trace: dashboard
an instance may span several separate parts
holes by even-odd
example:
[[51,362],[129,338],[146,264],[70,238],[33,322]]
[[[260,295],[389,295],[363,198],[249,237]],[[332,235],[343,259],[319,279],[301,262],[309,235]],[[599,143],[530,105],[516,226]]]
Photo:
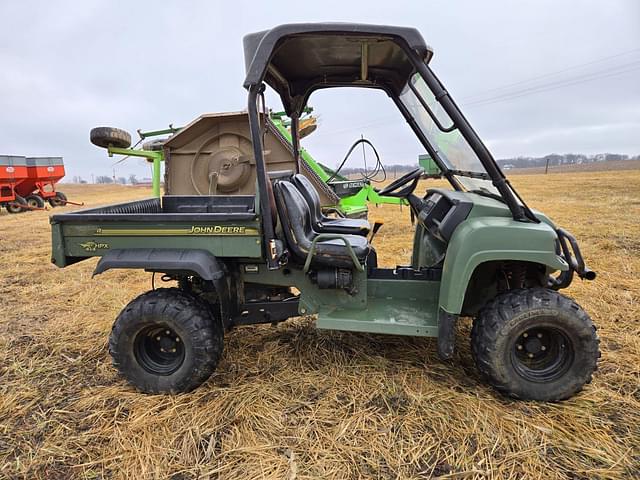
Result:
[[422,201],[422,204],[417,216],[418,221],[429,233],[447,244],[458,225],[467,218],[473,206],[471,201],[456,199],[452,198],[448,193],[453,193],[446,190],[433,189],[435,190],[429,190]]

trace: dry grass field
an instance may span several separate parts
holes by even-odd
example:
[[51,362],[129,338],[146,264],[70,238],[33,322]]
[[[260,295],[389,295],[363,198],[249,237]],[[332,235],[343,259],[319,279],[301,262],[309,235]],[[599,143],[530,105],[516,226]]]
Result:
[[[600,328],[602,359],[593,382],[577,397],[557,405],[506,400],[483,384],[473,364],[468,347],[469,322],[460,322],[456,357],[450,364],[438,361],[434,340],[314,330],[311,316],[272,326],[245,327],[227,335],[224,356],[216,375],[191,394],[168,396],[140,395],[116,376],[106,349],[112,321],[127,302],[150,287],[150,274],[134,271],[113,271],[91,279],[95,259],[61,270],[50,264],[49,212],[34,212],[13,216],[0,212],[0,478],[57,479],[182,479],[433,478],[462,479],[640,479],[640,170],[634,171],[515,176],[513,181],[526,200],[577,235],[590,266],[599,273],[594,283],[576,281],[565,293],[578,299]],[[372,217],[387,221],[375,241],[382,265],[408,263],[412,239],[408,210],[389,206],[372,208]],[[149,190],[129,187],[69,185],[64,188],[70,199],[84,200],[90,206],[149,196]]]

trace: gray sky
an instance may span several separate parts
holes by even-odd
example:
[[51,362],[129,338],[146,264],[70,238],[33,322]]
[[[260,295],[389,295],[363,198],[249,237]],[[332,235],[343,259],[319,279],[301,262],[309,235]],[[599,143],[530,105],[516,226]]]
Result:
[[[291,21],[349,21],[415,26],[436,52],[431,65],[497,158],[554,153],[640,153],[640,2],[636,0],[504,0],[347,2],[343,1],[293,2],[290,13],[286,2],[150,1],[25,1],[0,3],[0,153],[7,154],[64,156],[69,180],[73,175],[110,174],[114,160],[88,142],[90,127],[109,124],[132,131],[186,124],[201,113],[245,109],[246,94],[241,85],[243,80],[242,35]],[[374,141],[385,163],[414,163],[421,149],[390,100],[382,92],[333,89],[314,94],[310,101],[320,116],[320,128],[303,143],[317,159],[335,166],[352,142],[362,134]],[[132,158],[116,167],[117,176],[148,176],[148,166]],[[269,107],[280,108],[277,99],[271,94]]]

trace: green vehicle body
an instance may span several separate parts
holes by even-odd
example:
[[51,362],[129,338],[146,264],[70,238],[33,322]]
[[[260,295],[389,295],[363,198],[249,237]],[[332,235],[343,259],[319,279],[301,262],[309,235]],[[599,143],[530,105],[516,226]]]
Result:
[[[266,268],[259,220],[260,214],[258,205],[255,221],[246,222],[229,222],[159,221],[152,218],[142,221],[113,222],[104,220],[96,223],[85,220],[92,210],[54,216],[52,220],[52,262],[61,268],[89,257],[102,256],[112,250],[153,249],[203,250],[222,260],[229,259],[240,263],[239,273],[243,282],[253,284],[291,286],[300,290],[298,314],[319,314],[318,328],[420,336],[436,336],[439,312],[457,315],[464,314],[463,306],[473,273],[483,264],[500,261],[523,262],[540,265],[549,273],[568,270],[568,263],[556,251],[557,234],[553,225],[548,219],[538,224],[518,222],[512,219],[509,211],[501,202],[472,193],[456,192],[459,197],[474,203],[468,218],[457,226],[448,244],[440,280],[431,281],[367,279],[366,272],[354,270],[354,293],[319,288],[302,269],[290,268],[271,270]],[[438,248],[418,224],[415,234],[412,267],[419,268],[431,263],[433,253]],[[404,317],[398,315],[398,310],[405,310]],[[242,233],[227,233],[238,228]]]

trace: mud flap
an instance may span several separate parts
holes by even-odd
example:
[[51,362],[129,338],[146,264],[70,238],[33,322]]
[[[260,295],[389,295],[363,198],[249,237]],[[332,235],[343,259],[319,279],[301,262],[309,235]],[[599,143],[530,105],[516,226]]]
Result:
[[447,360],[452,357],[455,349],[455,329],[458,318],[458,314],[450,314],[441,309],[439,312],[438,321],[438,339],[437,344],[439,357],[443,360]]

